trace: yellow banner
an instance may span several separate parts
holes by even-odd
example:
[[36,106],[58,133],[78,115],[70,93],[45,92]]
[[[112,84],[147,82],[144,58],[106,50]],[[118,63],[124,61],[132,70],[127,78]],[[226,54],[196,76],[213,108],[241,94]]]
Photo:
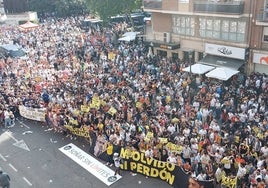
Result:
[[179,146],[170,142],[169,141],[166,145],[166,147],[170,149],[172,151],[181,153],[182,151],[182,146]]
[[83,137],[87,138],[91,137],[90,136],[88,128],[83,127],[81,128],[74,128],[74,127],[69,125],[65,125],[64,127],[69,130],[72,134]]
[[109,52],[108,55],[108,59],[110,60],[114,60],[116,55],[117,54],[112,53],[114,52]]
[[101,105],[101,101],[99,97],[100,96],[93,96],[92,101],[90,105],[90,108],[94,108],[99,109]]
[[233,178],[228,178],[230,177],[223,176],[222,179],[222,183],[220,184],[224,185],[228,188],[236,188],[237,181],[237,177]]
[[107,112],[111,115],[113,115],[117,113],[117,111],[114,107],[110,107],[109,111]]
[[81,105],[81,111],[84,112],[88,113],[90,110],[90,106],[86,105]]
[[73,125],[78,125],[78,121],[74,119],[70,119],[69,123]]
[[141,102],[137,102],[136,105],[136,106],[138,109],[142,108],[142,103]]
[[168,143],[168,139],[166,138],[159,138],[160,142],[160,143],[164,144]]

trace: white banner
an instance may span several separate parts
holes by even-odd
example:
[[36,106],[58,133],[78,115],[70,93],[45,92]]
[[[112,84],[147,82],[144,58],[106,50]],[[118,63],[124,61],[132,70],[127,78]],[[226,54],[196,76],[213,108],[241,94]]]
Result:
[[266,54],[254,53],[253,56],[253,63],[261,64],[264,65],[268,65],[268,55]]
[[32,108],[26,107],[22,105],[20,105],[19,108],[19,112],[21,116],[27,119],[29,119],[39,121],[45,122],[45,117],[46,109],[44,108]]
[[81,166],[96,177],[103,182],[108,186],[109,186],[115,182],[122,178],[123,177],[117,174],[115,177],[114,174],[115,172],[109,168],[105,165],[100,162],[96,159],[85,152],[75,145],[71,143],[61,148],[58,149],[62,152]]
[[205,53],[214,55],[227,57],[232,58],[244,60],[245,58],[245,54],[246,50],[243,48],[232,47],[228,46],[212,44],[206,43],[205,46]]

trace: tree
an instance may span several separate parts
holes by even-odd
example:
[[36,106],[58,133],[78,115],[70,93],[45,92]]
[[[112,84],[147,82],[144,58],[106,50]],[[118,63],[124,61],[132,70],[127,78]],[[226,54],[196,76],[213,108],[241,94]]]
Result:
[[42,14],[54,14],[57,16],[67,16],[81,14],[86,11],[85,8],[85,0],[28,0],[29,9],[33,11],[36,11],[39,15]]
[[132,11],[140,8],[142,4],[142,0],[86,0],[86,2],[87,6],[91,13],[95,14],[95,15],[100,17],[104,22],[105,23],[108,21],[109,17],[114,16],[120,14],[128,14]]

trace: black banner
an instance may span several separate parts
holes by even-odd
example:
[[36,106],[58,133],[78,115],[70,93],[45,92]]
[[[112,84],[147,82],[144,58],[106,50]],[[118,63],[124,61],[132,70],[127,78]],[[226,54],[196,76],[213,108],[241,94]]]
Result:
[[[204,181],[198,182],[190,177],[189,175],[184,172],[182,168],[174,164],[153,159],[154,158],[146,158],[144,153],[136,151],[132,151],[128,149],[123,148],[119,149],[118,146],[113,148],[120,152],[120,158],[123,159],[123,162],[120,169],[142,174],[146,176],[160,179],[177,188],[197,187],[202,188],[213,188],[213,181]],[[107,155],[105,151],[98,157],[103,160],[107,161]]]

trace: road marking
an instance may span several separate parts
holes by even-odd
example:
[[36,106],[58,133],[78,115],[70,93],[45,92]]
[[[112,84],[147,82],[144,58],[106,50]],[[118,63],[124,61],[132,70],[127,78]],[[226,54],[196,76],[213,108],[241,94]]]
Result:
[[30,151],[30,149],[29,148],[23,140],[21,140],[15,143],[13,143],[13,145],[25,150]]
[[30,127],[26,125],[26,124],[21,121],[18,120],[20,124],[21,124],[27,128],[30,129]]
[[7,161],[5,157],[1,154],[0,153],[0,158],[4,159],[3,160],[3,161]]
[[22,133],[23,135],[28,134],[34,133],[31,131],[26,131]]
[[12,136],[12,132],[6,132],[4,133],[15,141],[15,143],[13,143],[13,145],[25,150],[30,151],[29,147],[28,147],[24,141],[25,140],[20,140],[20,141],[16,139],[16,138]]
[[16,172],[19,171],[10,163],[9,162],[9,166]]
[[23,177],[24,181],[30,186],[32,186],[32,183],[25,177]]
[[7,132],[6,130],[5,134],[11,138],[16,142],[18,142],[18,140],[14,137],[12,136],[12,132],[7,131],[9,132]]
[[57,141],[55,139],[54,142],[52,138],[50,138],[50,142],[53,143],[57,143]]

